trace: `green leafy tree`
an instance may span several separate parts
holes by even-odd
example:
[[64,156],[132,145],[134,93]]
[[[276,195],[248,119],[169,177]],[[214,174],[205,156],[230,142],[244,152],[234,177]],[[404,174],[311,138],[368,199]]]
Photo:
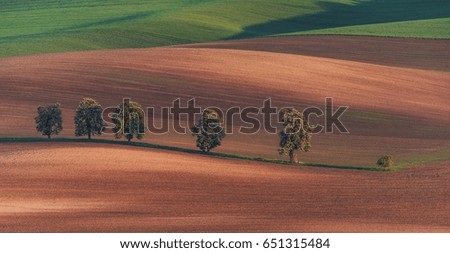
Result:
[[87,135],[89,140],[94,135],[101,135],[103,129],[106,125],[102,118],[103,107],[95,100],[90,98],[83,98],[80,102],[75,114],[74,120],[75,128],[75,136],[83,136]]
[[197,138],[196,143],[197,147],[204,152],[209,152],[216,147],[220,146],[222,140],[225,136],[225,130],[220,126],[221,118],[219,114],[216,110],[212,109],[207,109],[203,111],[202,117],[198,120],[197,124],[194,125],[191,130],[193,136]]
[[37,109],[37,115],[35,118],[36,126],[36,130],[46,136],[50,139],[52,135],[56,135],[63,130],[62,123],[62,114],[59,102],[51,105],[45,106],[39,106]]
[[301,112],[295,109],[291,108],[292,109],[283,109],[280,113],[280,118],[284,128],[279,134],[280,140],[279,145],[280,147],[278,151],[280,155],[289,155],[291,163],[298,163],[298,151],[306,152],[310,151],[311,147],[312,130],[308,123],[306,119]]
[[120,104],[116,107],[112,121],[114,125],[113,131],[115,134],[115,136],[118,140],[124,136],[130,142],[133,138],[142,139],[145,133],[144,118],[144,112],[141,107],[139,103],[132,101],[126,101]]

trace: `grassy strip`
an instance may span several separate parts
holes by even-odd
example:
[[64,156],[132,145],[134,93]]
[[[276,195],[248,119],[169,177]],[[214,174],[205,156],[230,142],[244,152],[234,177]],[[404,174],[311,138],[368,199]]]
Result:
[[85,139],[65,138],[45,139],[47,138],[0,138],[0,143],[30,143],[34,142],[55,143],[68,143],[72,142],[81,143],[92,143],[111,144],[141,147],[157,149],[180,152],[192,154],[199,154],[217,157],[235,159],[254,161],[285,165],[300,166],[304,166],[322,168],[344,169],[372,171],[385,171],[384,169],[372,167],[352,166],[346,166],[315,163],[306,163],[292,164],[288,161],[284,160],[270,159],[258,157],[252,157],[233,154],[219,153],[213,152],[209,153],[205,153],[201,151],[177,147],[140,142],[131,142],[115,140],[109,140],[95,139],[89,140]]
[[446,148],[438,151],[432,152],[422,153],[416,154],[413,156],[409,156],[402,159],[403,161],[397,163],[390,169],[394,171],[403,169],[407,168],[411,168],[416,166],[420,166],[426,164],[437,163],[447,161],[449,161],[450,155],[450,149]]

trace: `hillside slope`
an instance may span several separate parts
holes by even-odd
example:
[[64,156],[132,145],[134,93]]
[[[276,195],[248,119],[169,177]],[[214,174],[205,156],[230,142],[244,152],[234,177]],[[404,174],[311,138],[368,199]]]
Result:
[[0,188],[0,232],[7,232],[333,232],[448,232],[450,228],[450,218],[448,208],[450,175],[448,164],[396,173],[388,173],[293,167],[248,161],[213,158],[205,156],[130,147],[120,147],[107,145],[74,143],[70,145],[53,143],[19,144],[0,144],[1,183]]
[[159,0],[155,1],[131,0],[102,1],[98,0],[63,0],[59,1],[41,0],[32,1],[24,0],[18,1],[0,0],[0,57],[35,54],[39,53],[122,48],[138,48],[200,42],[214,41],[233,38],[242,38],[291,33],[328,33],[346,34],[432,38],[450,38],[449,25],[450,1],[402,0],[373,0],[369,1],[335,0],[287,0],[279,1],[269,0],[247,1],[240,0],[222,1],[214,0],[174,1]]
[[[450,152],[449,105],[450,89],[446,84],[450,82],[449,72],[385,66],[360,62],[292,54],[249,50],[236,50],[213,48],[165,47],[161,48],[64,53],[0,59],[0,111],[3,116],[0,122],[0,137],[37,136],[33,121],[37,105],[58,102],[62,103],[64,118],[64,130],[62,136],[73,136],[73,119],[74,111],[82,97],[88,96],[97,99],[104,107],[117,105],[125,98],[130,98],[141,103],[144,107],[154,106],[159,115],[160,106],[169,106],[174,99],[181,98],[184,104],[188,99],[196,98],[198,106],[218,106],[224,109],[234,106],[261,106],[265,99],[272,98],[274,106],[295,106],[301,108],[308,106],[324,107],[324,97],[333,97],[336,106],[350,106],[349,110],[342,118],[351,135],[319,134],[314,137],[312,152],[302,155],[301,160],[310,162],[349,165],[372,166],[378,157],[391,152],[399,165],[411,165],[408,163],[448,160]],[[278,137],[261,131],[259,135],[228,135],[218,151],[247,155],[277,158]],[[167,135],[147,135],[144,141],[196,149],[193,137],[188,134],[176,134],[172,132]],[[434,56],[427,47],[409,47],[416,60],[430,68],[434,65],[427,65]],[[404,50],[397,53],[386,51],[386,56],[400,64],[408,52]],[[361,49],[361,57],[370,62],[371,54]],[[189,128],[193,123],[182,122]],[[391,39],[385,39],[384,43],[390,44]],[[323,37],[317,37],[317,42],[323,41]],[[373,63],[380,62],[374,57]],[[261,45],[254,41],[255,47]]]

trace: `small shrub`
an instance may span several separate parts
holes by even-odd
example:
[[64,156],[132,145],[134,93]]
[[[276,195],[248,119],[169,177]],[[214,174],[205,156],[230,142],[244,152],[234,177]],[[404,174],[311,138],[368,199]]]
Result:
[[387,169],[393,166],[394,163],[393,158],[391,155],[387,155],[380,157],[377,162],[377,165],[383,168]]

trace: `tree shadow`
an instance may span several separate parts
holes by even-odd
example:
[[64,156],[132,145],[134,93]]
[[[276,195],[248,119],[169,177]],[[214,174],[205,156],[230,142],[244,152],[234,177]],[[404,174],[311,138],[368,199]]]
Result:
[[319,2],[319,5],[327,11],[309,15],[305,15],[258,24],[247,27],[240,33],[225,39],[238,39],[296,32],[301,32],[322,29],[350,26],[394,22],[443,18],[450,17],[450,1],[446,0],[358,0],[353,4],[348,4],[324,2]]

